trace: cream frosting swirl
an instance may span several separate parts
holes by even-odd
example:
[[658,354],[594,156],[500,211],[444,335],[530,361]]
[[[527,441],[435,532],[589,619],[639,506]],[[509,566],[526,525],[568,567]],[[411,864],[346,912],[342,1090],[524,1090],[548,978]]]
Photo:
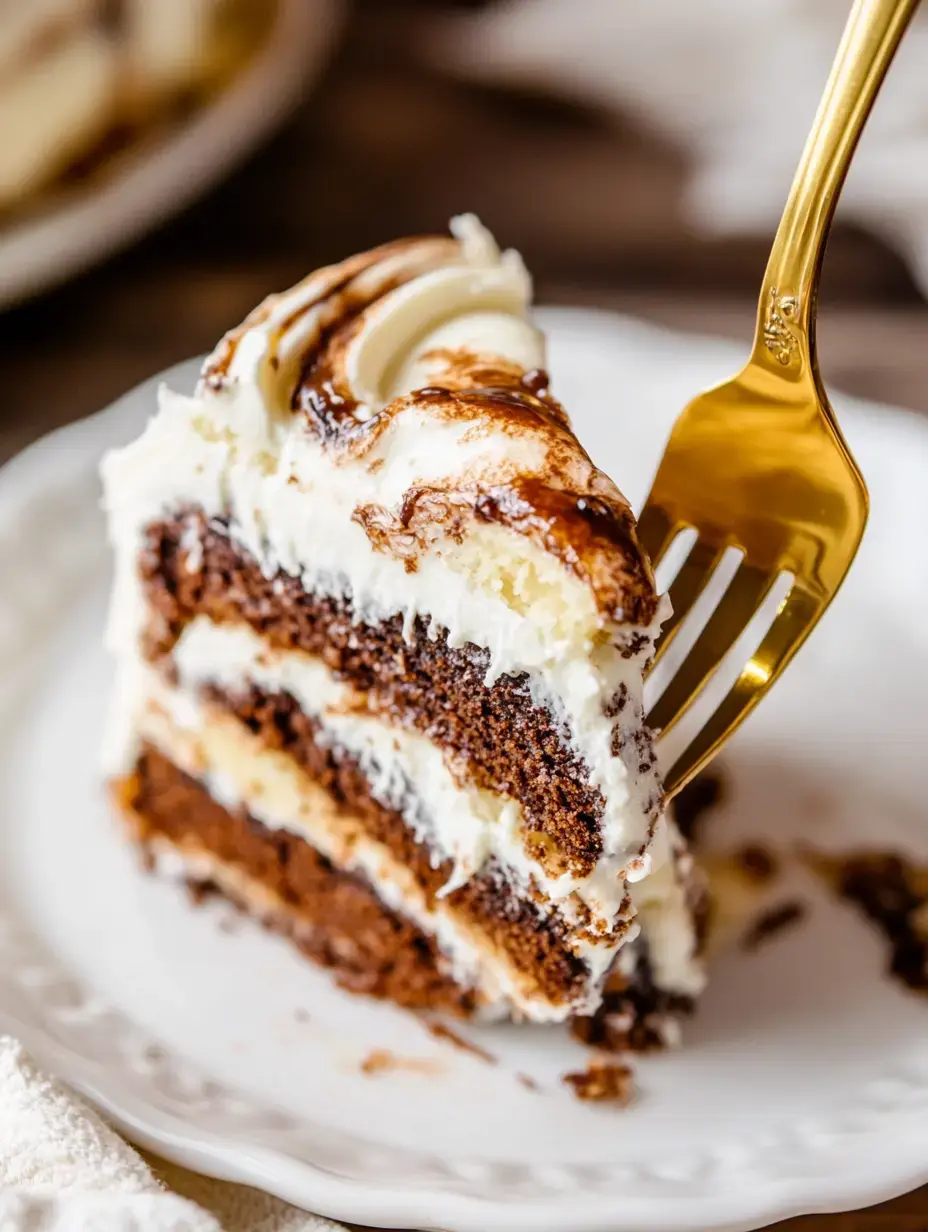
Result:
[[648,625],[658,613],[658,600],[650,568],[638,546],[630,509],[615,485],[593,465],[575,437],[564,410],[548,392],[543,337],[530,320],[531,280],[517,252],[502,252],[473,215],[464,215],[451,222],[455,239],[431,238],[396,241],[317,272],[284,294],[272,296],[224,338],[204,367],[200,394],[246,385],[261,389],[265,408],[285,422],[298,413],[334,458],[389,471],[380,478],[388,500],[373,510],[359,504],[358,515],[379,551],[401,550],[409,562],[412,543],[424,548],[423,535],[433,535],[438,514],[450,533],[459,534],[464,516],[504,524],[556,557],[591,589],[604,623]]

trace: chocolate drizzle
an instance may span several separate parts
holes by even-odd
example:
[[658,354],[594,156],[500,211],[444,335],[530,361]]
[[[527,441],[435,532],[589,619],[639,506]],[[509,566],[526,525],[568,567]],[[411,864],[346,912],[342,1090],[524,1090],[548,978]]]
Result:
[[609,614],[613,619],[631,624],[648,624],[654,617],[657,601],[651,582],[649,569],[639,548],[631,509],[608,503],[596,496],[583,495],[553,487],[542,478],[528,478],[482,492],[475,501],[475,512],[480,519],[501,524],[531,538],[578,576],[595,584],[597,577],[597,562],[611,555],[616,572],[617,605]]
[[[269,298],[223,340],[204,371],[203,385],[221,391],[243,336],[254,328],[267,331],[261,380],[268,401],[281,413],[294,415],[333,456],[333,463],[350,462],[375,470],[389,460],[375,449],[393,422],[414,411],[472,426],[473,435],[497,433],[527,442],[524,465],[516,455],[477,466],[467,475],[452,473],[411,485],[399,510],[371,504],[360,505],[356,515],[379,551],[398,551],[408,569],[417,567],[409,539],[424,493],[431,509],[443,504],[455,514],[444,519],[448,534],[463,536],[467,521],[495,522],[531,539],[592,589],[599,609],[610,622],[648,626],[657,614],[658,599],[651,570],[638,543],[632,513],[613,483],[593,466],[574,435],[564,409],[550,393],[548,373],[538,367],[527,371],[505,356],[459,348],[435,348],[416,357],[430,368],[429,384],[379,405],[366,406],[348,376],[347,353],[371,318],[370,313],[396,290],[435,270],[462,263],[461,247],[451,239],[423,238],[396,241],[321,271],[286,295]],[[465,315],[472,310],[466,298],[456,309]]]

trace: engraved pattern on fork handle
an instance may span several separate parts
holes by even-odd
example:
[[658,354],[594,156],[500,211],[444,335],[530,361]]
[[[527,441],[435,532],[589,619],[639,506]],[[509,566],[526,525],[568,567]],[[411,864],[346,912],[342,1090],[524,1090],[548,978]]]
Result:
[[771,286],[768,295],[767,309],[763,330],[764,344],[781,366],[788,367],[799,353],[799,339],[793,325],[798,315],[798,298],[791,294],[781,294],[776,286]]
[[855,0],[778,228],[762,285],[753,358],[774,360],[773,373],[814,376],[815,318],[818,283],[825,245],[837,200],[862,130],[900,40],[920,0]]
[[698,536],[670,588],[676,611],[658,643],[657,660],[705,593],[727,545],[737,544],[744,554],[734,576],[646,715],[669,736],[699,699],[777,581],[785,574],[790,586],[760,642],[725,695],[673,759],[664,777],[666,795],[671,798],[725,743],[791,661],[839,589],[860,543],[867,515],[867,489],[841,434],[818,375],[815,348],[816,295],[823,251],[835,204],[861,131],[918,0],[855,0],[780,223],[762,285],[754,345],[748,365],[734,378],[695,398],[677,420],[638,523],[643,544],[658,563],[680,530],[693,528]]

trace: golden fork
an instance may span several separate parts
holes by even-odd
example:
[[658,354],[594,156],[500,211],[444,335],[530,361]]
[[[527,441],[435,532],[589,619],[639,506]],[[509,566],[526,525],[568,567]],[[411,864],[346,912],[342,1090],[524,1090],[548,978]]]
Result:
[[868,493],[830,407],[819,376],[815,342],[816,300],[823,253],[836,201],[864,124],[918,0],[855,0],[779,226],[763,281],[754,343],[749,363],[737,377],[692,401],[677,420],[639,522],[641,542],[657,566],[682,530],[696,531],[695,543],[669,589],[674,611],[657,644],[655,667],[672,643],[729,548],[739,548],[744,554],[727,591],[648,713],[648,723],[665,737],[691,707],[776,586],[789,585],[774,618],[729,691],[667,770],[664,789],[671,798],[708,762],[776,680],[832,601],[858,549],[867,517]]

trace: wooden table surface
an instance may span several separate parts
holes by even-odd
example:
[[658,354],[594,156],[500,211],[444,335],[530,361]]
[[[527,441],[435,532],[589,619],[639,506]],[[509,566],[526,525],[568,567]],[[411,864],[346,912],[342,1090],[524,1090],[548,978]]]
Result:
[[[315,266],[396,235],[443,228],[450,213],[474,208],[505,241],[519,246],[537,277],[539,299],[611,306],[686,329],[748,339],[753,321],[752,293],[765,261],[764,240],[706,241],[688,231],[679,196],[686,170],[681,159],[615,123],[539,99],[477,90],[446,80],[405,53],[400,21],[373,2],[363,7],[332,68],[286,129],[246,166],[182,217],[97,271],[0,317],[0,372],[3,387],[0,458],[5,458],[51,428],[94,411],[152,373],[209,347],[268,291],[282,288]],[[831,386],[928,412],[928,311],[900,262],[872,239],[841,229],[833,238],[826,271],[820,333],[823,370]],[[793,1232],[927,1232],[928,1189],[862,1213],[801,1218],[780,1226]]]

